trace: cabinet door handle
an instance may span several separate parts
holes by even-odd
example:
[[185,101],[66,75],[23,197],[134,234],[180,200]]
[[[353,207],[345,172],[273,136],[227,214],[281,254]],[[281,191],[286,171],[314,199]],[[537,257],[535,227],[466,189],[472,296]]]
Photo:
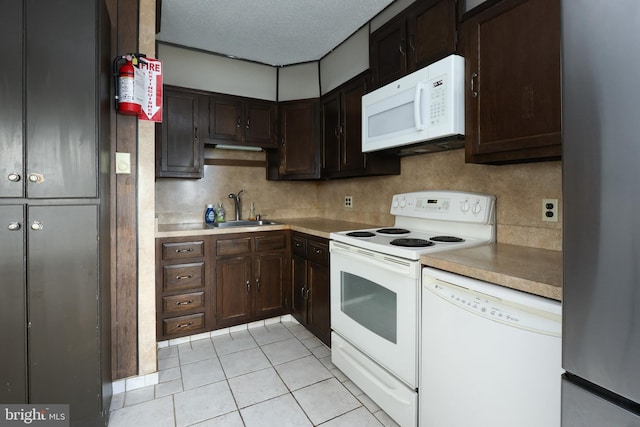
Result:
[[250,282],[248,279],[246,282],[247,291],[249,294],[250,290]]
[[401,40],[400,44],[399,45],[399,51],[401,55],[405,56],[405,49],[404,51],[405,40]]
[[301,286],[301,296],[304,300],[305,298],[305,290],[304,286]]
[[198,132],[198,128],[196,126],[194,129],[194,140],[197,142],[199,138]]
[[255,280],[256,286],[258,293],[260,290],[260,278],[256,278]]
[[178,253],[184,253],[193,252],[193,248],[188,248],[186,249],[176,249],[175,252]]
[[7,177],[7,179],[11,182],[19,182],[21,178],[21,176],[17,173],[10,173]]
[[322,250],[318,249],[315,250],[316,254],[320,255],[321,253],[322,255]]
[[183,275],[181,276],[176,276],[177,281],[178,280],[189,279],[193,278],[193,275]]
[[28,180],[33,183],[40,183],[44,181],[44,175],[37,173],[32,173],[28,175]]
[[239,128],[241,127],[241,118],[239,115],[237,118],[237,122],[236,127]]
[[250,127],[250,118],[248,118],[246,122],[246,129],[249,129]]
[[13,231],[17,231],[21,229],[21,224],[18,222],[10,222],[8,225],[8,230]]
[[43,230],[44,226],[41,222],[37,221],[33,221],[33,222],[31,225],[31,229],[35,231],[38,231]]
[[478,73],[473,73],[471,76],[470,85],[471,87],[471,91],[472,95],[474,98],[478,96],[478,93],[476,89],[475,88],[475,82],[478,76]]
[[179,302],[179,301],[175,303],[176,306],[189,305],[193,303],[193,301],[191,300],[187,300],[189,301]]
[[307,290],[305,299],[308,301],[310,301],[310,294],[311,290],[309,287]]

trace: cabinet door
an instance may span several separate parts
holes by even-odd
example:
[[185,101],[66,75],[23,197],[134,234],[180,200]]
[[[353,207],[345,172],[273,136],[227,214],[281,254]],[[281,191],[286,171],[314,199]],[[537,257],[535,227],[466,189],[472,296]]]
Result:
[[[0,55],[3,59],[3,64],[0,68],[0,153],[0,197],[22,197],[24,185],[23,146],[22,115],[23,111],[22,92],[23,85],[22,34],[22,2],[17,0],[6,0],[1,2],[0,27]],[[0,401],[4,401],[1,395]]]
[[308,283],[309,291],[307,304],[308,310],[307,318],[308,324],[308,328],[322,340],[325,344],[330,345],[330,334],[331,330],[329,272],[328,268],[310,261],[308,264]]
[[244,323],[249,321],[251,317],[251,313],[250,298],[255,279],[252,276],[252,256],[241,256],[233,258],[217,260],[216,273],[216,316],[217,324],[222,327]]
[[341,136],[340,121],[341,117],[340,112],[340,93],[336,91],[322,98],[321,104],[322,112],[323,168],[323,175],[329,177],[336,175],[340,170],[340,154]]
[[282,253],[275,253],[273,254],[264,254],[255,256],[255,266],[254,270],[255,278],[255,303],[254,318],[264,318],[284,314],[288,308],[289,289],[288,282],[289,278],[288,271],[287,255]]
[[[25,112],[26,123],[27,195],[32,198],[82,197],[87,198],[97,198],[97,166],[98,162],[97,139],[98,135],[96,109],[99,88],[97,74],[85,71],[79,72],[70,64],[76,64],[84,70],[97,70],[96,39],[97,34],[95,20],[87,18],[96,16],[96,2],[67,0],[41,2],[33,0],[26,0],[26,29],[25,38],[26,60],[25,81],[26,85]],[[3,67],[8,64],[3,59]],[[58,41],[52,46],[52,40]]]
[[27,403],[26,380],[26,324],[26,294],[24,244],[25,235],[23,206],[17,205],[0,206],[0,270],[2,274],[2,283],[0,287],[0,339],[3,343],[3,361],[0,365],[0,402],[7,403]]
[[276,106],[275,102],[271,102],[247,101],[245,107],[245,123],[244,121],[245,132],[244,143],[251,146],[258,146],[268,148],[274,148],[277,146],[276,129],[277,118],[276,117]]
[[285,102],[281,104],[279,114],[281,139],[279,149],[279,158],[278,173],[280,177],[299,179],[312,179],[320,177],[320,156],[317,121],[317,100],[303,100],[299,101]]
[[156,155],[157,159],[156,176],[161,177],[202,178],[204,158],[203,143],[200,138],[202,130],[200,126],[201,108],[206,112],[206,98],[200,94],[176,88],[165,87],[164,93],[163,116],[163,122],[158,125],[160,132],[156,132]]
[[27,271],[29,282],[28,298],[29,320],[29,395],[32,402],[64,403],[73,402],[73,419],[82,419],[100,412],[101,404],[99,330],[99,314],[97,300],[99,296],[98,235],[98,207],[86,205],[74,206],[32,206],[28,208],[28,262]]
[[455,52],[456,48],[456,0],[432,0],[413,3],[407,18],[408,34],[408,57],[407,72],[412,72]]
[[307,273],[307,260],[299,256],[293,256],[292,259],[292,315],[303,325],[307,323],[306,312]]
[[561,129],[560,34],[560,0],[505,0],[479,13],[464,23],[466,70],[466,161],[476,163],[504,163],[531,160],[557,159],[560,155]]
[[365,156],[362,151],[362,96],[365,92],[365,79],[361,78],[356,80],[342,90],[341,103],[341,130],[342,142],[340,156],[340,169],[345,172],[350,171],[364,171],[365,167]]
[[407,71],[406,25],[405,16],[401,14],[371,34],[370,39],[370,66],[372,74],[372,83],[374,89],[385,85],[405,75]]
[[219,95],[213,95],[209,97],[209,108],[210,120],[209,138],[215,142],[223,144],[228,143],[241,143],[243,136],[243,130],[246,124],[243,118],[243,104],[240,98],[231,96]]

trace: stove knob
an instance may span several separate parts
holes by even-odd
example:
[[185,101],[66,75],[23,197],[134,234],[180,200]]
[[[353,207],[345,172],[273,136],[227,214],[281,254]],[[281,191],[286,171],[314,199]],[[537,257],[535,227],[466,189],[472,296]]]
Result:
[[472,213],[477,215],[478,214],[480,213],[481,209],[481,205],[479,201],[472,206]]
[[393,201],[393,205],[392,203],[393,208],[398,208],[399,204],[397,199],[394,198]]
[[465,200],[464,202],[461,202],[461,207],[460,207],[462,212],[466,213],[470,209],[470,205],[469,205],[468,201]]
[[400,207],[402,208],[406,207],[406,200],[403,198],[400,202]]

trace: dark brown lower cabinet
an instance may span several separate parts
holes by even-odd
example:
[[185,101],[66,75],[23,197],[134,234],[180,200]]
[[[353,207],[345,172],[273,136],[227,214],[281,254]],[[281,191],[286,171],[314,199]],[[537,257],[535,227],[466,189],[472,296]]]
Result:
[[216,248],[215,313],[217,327],[226,327],[285,314],[289,311],[289,285],[290,281],[289,270],[289,231],[272,231],[268,232],[234,234],[216,238]]
[[292,316],[327,345],[330,346],[330,303],[329,270],[329,251],[327,239],[317,237],[302,233],[293,232],[291,237],[292,263]]

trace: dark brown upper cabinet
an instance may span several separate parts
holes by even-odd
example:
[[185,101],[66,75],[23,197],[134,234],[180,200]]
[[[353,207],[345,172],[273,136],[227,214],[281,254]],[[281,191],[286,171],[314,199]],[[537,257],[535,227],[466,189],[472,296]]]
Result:
[[466,107],[465,127],[466,137],[466,162],[473,163],[499,164],[559,159],[561,154],[560,0],[504,0],[479,12],[464,22],[462,27],[465,47]]
[[455,52],[457,43],[456,28],[456,0],[428,0],[426,1],[417,1],[373,33],[370,38],[370,67],[372,75],[372,89],[383,86]]
[[215,94],[210,96],[209,105],[209,137],[204,143],[209,144],[217,144],[251,146],[266,148],[275,148],[277,144],[276,130],[277,126],[277,110],[275,102],[229,95]]
[[279,129],[279,142],[277,150],[270,150],[268,154],[268,168],[267,175],[269,180],[302,180],[319,179],[321,172],[321,143],[319,135],[319,124],[318,99],[306,99],[293,101],[286,101],[278,103]]
[[163,103],[163,122],[156,125],[156,177],[185,178],[202,178],[204,163],[204,149],[202,141],[203,136],[206,136],[208,116],[208,99],[205,93],[177,87],[164,86]]
[[340,178],[362,176],[400,174],[400,159],[396,156],[383,155],[379,153],[362,153],[362,95],[366,93],[368,73],[364,73],[328,93],[321,98],[322,135],[323,151],[323,163],[322,178]]

